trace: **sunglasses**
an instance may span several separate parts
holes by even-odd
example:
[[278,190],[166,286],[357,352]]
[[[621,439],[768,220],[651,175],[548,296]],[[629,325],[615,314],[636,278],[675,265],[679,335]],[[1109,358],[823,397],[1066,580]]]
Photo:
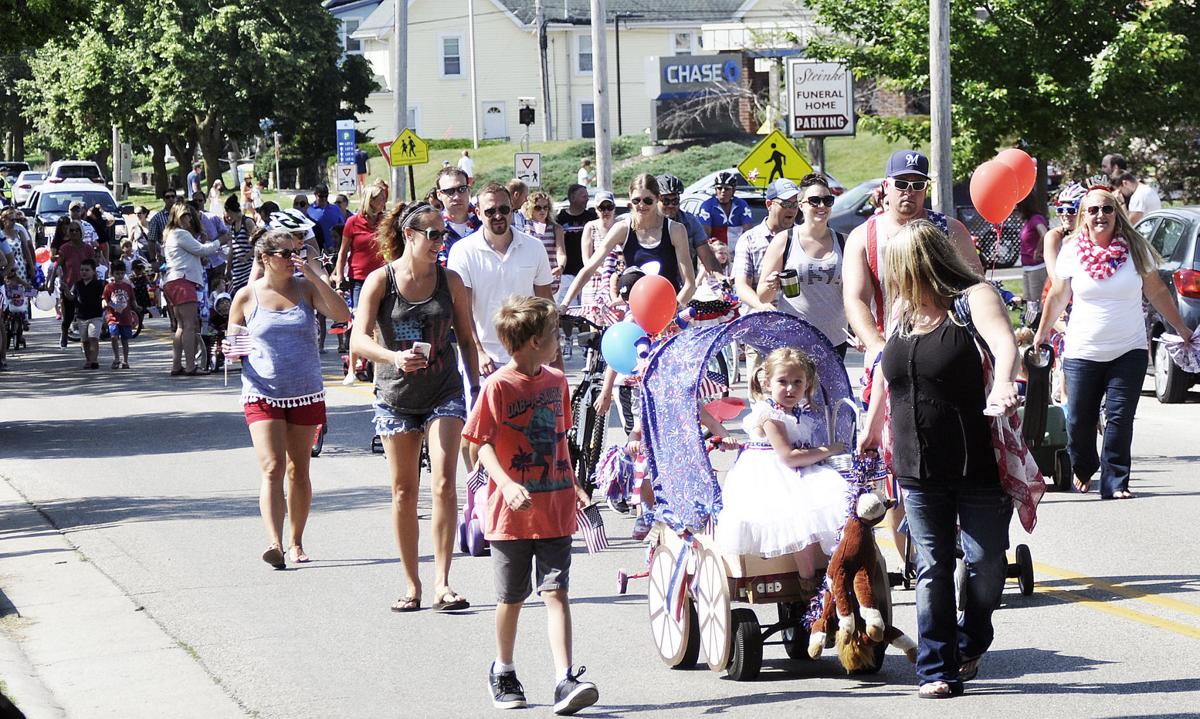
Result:
[[449,196],[453,196],[459,194],[465,194],[470,191],[468,185],[460,185],[455,187],[443,188],[438,187],[438,192]]
[[650,206],[654,204],[657,200],[652,196],[645,196],[637,198],[632,198],[631,203],[636,204],[640,203],[646,206]]
[[[793,199],[791,200],[773,200],[772,203],[780,206],[785,209],[794,209],[798,208],[799,204],[798,200]],[[814,207],[816,206],[814,203]]]
[[598,205],[598,210],[602,212],[610,212],[615,210],[615,204],[605,202]]
[[539,204],[533,206],[533,211],[548,211],[551,207],[548,205]]
[[449,232],[445,230],[427,229],[422,230],[415,228],[407,228],[414,232],[424,234],[429,240],[440,243],[449,235]]
[[511,211],[511,207],[507,205],[498,205],[500,206],[488,208],[483,211],[485,216],[490,219],[497,215],[497,213],[501,216],[508,216]]
[[926,180],[913,181],[893,179],[891,183],[894,188],[899,191],[904,191],[921,192],[926,190],[930,185],[930,181]]
[[811,206],[815,208],[823,205],[828,208],[833,206],[836,198],[832,195],[825,195],[823,196],[815,196],[804,198],[804,201]]
[[665,206],[676,206],[680,204],[680,198],[674,194],[670,196],[661,196],[658,200]]
[[266,250],[262,253],[268,256],[279,256],[285,259],[290,259],[294,256],[298,257],[301,255],[300,251],[286,248],[285,249],[273,250]]
[[1057,214],[1062,215],[1068,215],[1073,216],[1078,214],[1078,209],[1074,206],[1060,206],[1056,208]]
[[1105,215],[1112,215],[1115,211],[1115,206],[1107,204],[1106,205],[1096,206],[1091,206],[1085,209],[1089,216],[1096,216],[1102,212]]

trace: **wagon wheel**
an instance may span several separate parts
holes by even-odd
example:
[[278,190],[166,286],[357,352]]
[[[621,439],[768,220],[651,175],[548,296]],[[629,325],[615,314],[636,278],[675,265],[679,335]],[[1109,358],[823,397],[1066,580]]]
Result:
[[[666,547],[660,545],[655,549],[649,572],[647,602],[652,637],[660,657],[664,663],[671,667],[679,666],[683,661],[688,649],[691,626],[690,616],[693,611],[687,598],[684,600],[688,605],[678,621],[667,593],[676,558]],[[674,589],[678,591],[678,585]]]
[[700,630],[701,647],[710,669],[720,672],[728,666],[731,643],[730,626],[730,606],[729,583],[723,563],[712,550],[703,550],[699,565],[699,593],[696,598]]

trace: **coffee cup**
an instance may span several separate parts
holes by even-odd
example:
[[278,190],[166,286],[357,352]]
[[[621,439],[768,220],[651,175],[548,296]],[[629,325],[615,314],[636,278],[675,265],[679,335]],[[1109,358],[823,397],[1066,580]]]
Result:
[[789,298],[794,298],[800,296],[800,285],[797,271],[792,269],[786,269],[779,272],[778,276],[781,288],[785,296]]

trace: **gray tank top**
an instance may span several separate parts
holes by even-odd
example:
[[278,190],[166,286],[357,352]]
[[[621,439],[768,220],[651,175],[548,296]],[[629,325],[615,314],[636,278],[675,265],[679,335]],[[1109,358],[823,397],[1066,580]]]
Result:
[[255,306],[245,323],[251,338],[251,350],[242,362],[242,404],[264,400],[270,405],[278,407],[296,407],[323,401],[325,396],[318,345],[314,310],[304,298],[288,309],[275,311],[259,306],[256,288],[251,284]]
[[779,310],[805,320],[822,332],[834,347],[847,342],[843,330],[847,327],[842,290],[842,243],[836,232],[830,230],[833,235],[832,252],[820,260],[807,255],[793,231],[788,233],[788,246],[784,259],[784,269],[796,270],[801,290],[800,295],[794,298],[787,298],[781,290],[777,294]]
[[457,358],[450,339],[453,321],[453,302],[445,270],[437,266],[437,282],[433,293],[427,300],[412,302],[398,292],[392,267],[389,263],[385,268],[387,279],[387,291],[380,303],[377,315],[377,331],[383,346],[392,351],[408,350],[417,340],[431,344],[428,368],[412,373],[404,373],[391,364],[379,363],[375,370],[375,392],[378,399],[402,414],[426,414],[453,398],[463,398],[463,379],[458,367]]

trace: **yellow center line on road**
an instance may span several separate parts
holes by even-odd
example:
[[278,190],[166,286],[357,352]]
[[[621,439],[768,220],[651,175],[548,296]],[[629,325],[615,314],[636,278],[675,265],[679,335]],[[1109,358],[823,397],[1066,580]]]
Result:
[[[1104,590],[1125,598],[1150,604],[1173,611],[1200,616],[1200,606],[1115,584],[1043,563],[1033,562],[1035,581],[1038,575],[1048,575],[1085,586],[1085,589],[1073,590],[1054,589],[1039,585],[1035,590],[1037,593],[1047,595],[1066,603],[1080,604],[1091,609],[1196,639],[1200,639],[1200,627],[1166,619],[1133,609],[1116,605],[1109,600],[1093,598],[1084,594],[1088,589]],[[889,547],[900,554],[891,538],[887,536],[877,536],[877,544]]]

